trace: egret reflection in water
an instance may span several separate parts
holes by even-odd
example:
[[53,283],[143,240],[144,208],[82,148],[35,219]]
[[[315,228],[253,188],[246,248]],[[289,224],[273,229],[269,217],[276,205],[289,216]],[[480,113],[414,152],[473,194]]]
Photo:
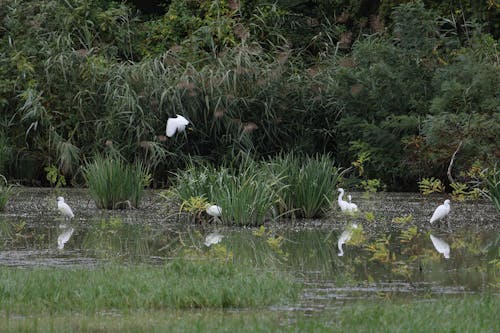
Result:
[[450,247],[448,243],[447,243],[443,240],[430,234],[430,238],[432,242],[434,247],[435,247],[436,251],[444,255],[444,258],[449,259],[450,257]]
[[342,249],[343,244],[347,243],[351,238],[353,233],[353,230],[357,228],[358,227],[357,224],[351,224],[353,225],[349,225],[341,234],[338,240],[338,247],[339,251],[338,256],[343,256],[344,254],[343,247]]
[[58,237],[57,241],[58,245],[58,249],[62,250],[71,237],[74,231],[74,228],[68,225],[62,225],[58,228],[60,228],[61,232]]
[[209,247],[212,245],[217,244],[221,241],[224,236],[220,234],[216,233],[211,233],[206,236],[204,243],[205,246]]

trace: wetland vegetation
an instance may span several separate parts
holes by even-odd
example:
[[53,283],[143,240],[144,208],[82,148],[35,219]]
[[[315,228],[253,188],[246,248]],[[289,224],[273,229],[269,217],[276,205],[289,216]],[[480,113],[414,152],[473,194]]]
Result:
[[[99,331],[329,332],[333,330],[427,332],[431,331],[498,332],[500,268],[498,134],[500,130],[499,67],[500,6],[494,1],[363,1],[353,0],[283,1],[239,0],[164,1],[44,0],[4,0],[0,12],[0,332]],[[336,188],[343,187],[360,209],[352,215],[338,212]],[[168,119],[180,113],[191,122],[187,130],[167,137],[164,129]],[[451,198],[451,212],[438,226],[427,223],[437,205]],[[76,214],[72,220],[57,215],[56,199],[62,195]],[[207,215],[206,208],[213,203],[222,207],[222,216]]]

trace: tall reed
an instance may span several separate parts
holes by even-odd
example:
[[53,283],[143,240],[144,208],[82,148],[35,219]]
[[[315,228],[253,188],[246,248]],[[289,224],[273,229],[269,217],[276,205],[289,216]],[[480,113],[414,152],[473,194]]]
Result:
[[148,185],[150,180],[147,168],[143,164],[139,163],[131,165],[118,158],[108,157],[97,155],[92,163],[87,163],[84,169],[84,177],[89,188],[91,196],[99,208],[111,209],[138,208],[143,193],[144,187]]
[[0,211],[6,210],[5,209],[6,205],[12,193],[12,185],[9,185],[6,179],[3,175],[0,174]]
[[299,217],[309,218],[318,217],[328,205],[328,199],[334,195],[339,175],[339,169],[335,167],[333,159],[327,155],[311,157],[300,157],[293,154],[286,154],[271,160],[265,166],[270,169],[273,174],[283,175],[281,179],[282,186],[281,197],[282,197],[280,210]]

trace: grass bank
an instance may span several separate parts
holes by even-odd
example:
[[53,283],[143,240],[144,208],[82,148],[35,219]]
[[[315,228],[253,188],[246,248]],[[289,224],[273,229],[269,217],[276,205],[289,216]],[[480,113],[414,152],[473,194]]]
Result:
[[477,295],[461,297],[444,297],[438,299],[418,302],[364,301],[348,304],[333,311],[326,311],[320,314],[307,316],[297,312],[243,311],[202,310],[196,311],[136,311],[124,313],[104,313],[88,315],[60,314],[45,316],[37,314],[29,317],[7,318],[0,321],[0,331],[5,332],[65,332],[69,331],[88,332],[246,332],[334,332],[338,331],[361,332],[499,332],[500,323],[497,319],[497,310],[500,305],[499,297]]
[[27,269],[0,267],[0,302],[3,316],[43,316],[48,314],[64,316],[69,313],[90,314],[118,311],[132,311],[174,309],[205,308],[242,308],[266,306],[296,297],[301,288],[289,276],[272,269],[258,270],[253,266],[214,261],[199,261],[177,260],[162,267],[156,267],[143,265],[69,269],[37,268]]

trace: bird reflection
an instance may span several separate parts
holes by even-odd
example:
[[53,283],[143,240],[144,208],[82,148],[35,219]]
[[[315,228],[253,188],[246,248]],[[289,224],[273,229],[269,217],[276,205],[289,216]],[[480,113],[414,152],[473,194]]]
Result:
[[430,234],[430,238],[437,252],[438,252],[444,255],[444,258],[449,259],[450,257],[450,247],[448,243],[447,243],[443,240]]
[[224,236],[220,234],[216,233],[211,233],[206,236],[204,243],[205,246],[209,247],[212,245],[217,244],[221,241]]
[[343,256],[344,254],[343,247],[342,249],[343,244],[344,244],[350,240],[353,233],[353,229],[355,229],[357,228],[357,224],[353,224],[349,226],[343,231],[338,240],[338,247],[339,251],[338,256]]
[[62,250],[72,235],[74,231],[74,228],[68,225],[60,225],[59,229],[60,227],[61,232],[58,237],[57,241],[58,245],[58,249]]

